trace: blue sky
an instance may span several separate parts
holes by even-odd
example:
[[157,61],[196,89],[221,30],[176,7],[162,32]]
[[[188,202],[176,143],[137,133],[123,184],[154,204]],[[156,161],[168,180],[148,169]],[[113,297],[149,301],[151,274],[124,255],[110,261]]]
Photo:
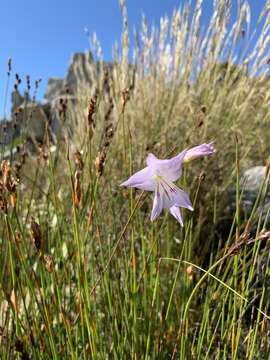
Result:
[[[118,0],[6,0],[1,0],[0,43],[0,118],[2,118],[4,105],[4,95],[7,78],[7,59],[11,56],[13,73],[10,84],[14,83],[15,72],[19,73],[24,83],[25,76],[29,74],[32,80],[42,79],[38,96],[40,100],[43,95],[48,77],[63,77],[66,73],[71,54],[75,52],[82,52],[89,48],[88,40],[83,28],[87,27],[90,33],[95,31],[102,45],[104,58],[110,60],[113,44],[120,39],[122,24]],[[139,28],[142,13],[144,13],[149,23],[158,24],[160,17],[166,14],[171,16],[172,10],[182,4],[185,0],[127,0],[128,14],[130,30],[134,27]],[[253,23],[266,0],[250,0]],[[204,0],[204,8],[203,21],[207,22],[211,13],[213,0]],[[237,0],[232,0],[234,13],[236,12]]]

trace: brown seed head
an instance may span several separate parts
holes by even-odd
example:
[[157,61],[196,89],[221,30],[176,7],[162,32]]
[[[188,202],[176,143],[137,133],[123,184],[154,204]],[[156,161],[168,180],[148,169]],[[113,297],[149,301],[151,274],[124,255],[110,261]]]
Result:
[[104,73],[103,88],[105,93],[109,94],[110,92],[109,77],[109,73],[107,69]]
[[18,73],[16,73],[15,76],[15,80],[16,82],[14,86],[16,90],[21,82],[21,79]]
[[111,138],[113,137],[114,133],[114,129],[112,124],[108,124],[105,129],[105,134],[106,138],[112,139]]
[[95,128],[95,123],[93,117],[96,111],[97,94],[97,91],[96,93],[93,98],[92,97],[89,101],[88,108],[88,124],[94,128]]
[[81,203],[82,192],[81,189],[80,176],[81,174],[79,170],[76,170],[74,177],[74,187],[73,196],[74,204],[76,208],[80,208],[79,207]]
[[66,99],[60,98],[59,103],[59,109],[58,114],[59,112],[59,118],[64,122],[65,122],[67,113],[67,108],[68,100]]
[[50,273],[54,270],[54,264],[53,257],[50,255],[44,255],[45,266],[47,271]]
[[228,254],[231,256],[237,255],[242,249],[244,247],[249,244],[253,243],[255,241],[254,239],[250,239],[250,234],[248,231],[244,231],[239,237],[238,241],[231,246],[228,250]]
[[42,235],[41,231],[40,226],[35,220],[32,216],[31,218],[31,225],[30,234],[32,242],[35,246],[38,251],[42,251]]
[[0,210],[5,214],[7,214],[8,206],[5,196],[1,193],[0,194]]
[[97,176],[102,176],[104,168],[106,157],[106,152],[103,150],[99,152],[96,158],[95,163],[96,170]]
[[112,111],[114,107],[112,98],[110,98],[109,101],[109,106],[107,111],[105,115],[105,121],[108,121],[112,112]]
[[80,170],[83,170],[84,166],[84,165],[81,153],[78,150],[73,154],[76,167]]
[[28,92],[31,88],[30,81],[30,76],[28,75],[26,75],[26,80]]
[[40,83],[41,83],[42,79],[41,78],[37,80],[35,80],[35,89],[37,90]]
[[11,167],[9,162],[5,160],[3,162],[2,160],[1,168],[3,180],[3,184],[7,191],[11,193],[12,192],[14,191],[14,183],[13,185],[14,180],[11,175]]
[[204,181],[206,176],[205,172],[201,172],[199,175],[198,179],[200,183]]
[[126,105],[126,104],[128,101],[130,97],[130,89],[129,88],[125,89],[122,93],[122,100],[121,113],[124,113]]
[[8,60],[8,72],[7,73],[9,77],[12,69],[12,61],[10,57]]

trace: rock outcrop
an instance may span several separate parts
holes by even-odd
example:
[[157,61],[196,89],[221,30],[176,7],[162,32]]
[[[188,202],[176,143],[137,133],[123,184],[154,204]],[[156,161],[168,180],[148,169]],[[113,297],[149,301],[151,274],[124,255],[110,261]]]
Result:
[[53,134],[58,134],[60,120],[59,115],[59,110],[61,107],[61,103],[76,101],[76,95],[79,84],[84,83],[91,85],[89,66],[94,64],[92,55],[89,51],[88,53],[77,53],[73,55],[65,78],[50,78],[49,77],[43,103],[34,102],[27,97],[21,95],[17,90],[12,92],[11,96],[12,104],[11,109],[12,121],[0,122],[0,130],[1,142],[7,145],[11,142],[14,137],[23,133],[25,138],[29,140],[35,140],[41,142],[44,137],[44,132],[47,124]]
[[44,97],[45,102],[52,102],[55,98],[59,96],[63,90],[65,85],[65,83],[64,79],[58,78],[49,78],[47,84],[47,86]]
[[[240,215],[243,220],[249,220],[253,210],[253,215],[250,224],[250,231],[255,233],[259,220],[262,228],[270,229],[270,185],[269,176],[267,177],[267,166],[255,166],[248,169],[242,175],[240,183],[240,194],[241,198],[240,205]],[[226,199],[225,203],[223,219],[220,225],[222,232],[226,235],[230,230],[231,225],[236,212],[236,190],[230,190]],[[257,208],[254,208],[255,204]]]
[[64,79],[58,78],[49,78],[46,89],[44,98],[45,102],[54,102],[62,96],[66,94],[67,90],[70,95],[76,94],[79,84],[83,83],[87,83],[91,84],[91,80],[89,76],[89,71],[88,67],[93,63],[93,58],[90,52],[86,53],[75,53],[72,57],[67,73],[66,77]]
[[43,142],[46,128],[46,123],[50,123],[49,122],[47,115],[46,115],[42,105],[32,102],[27,103],[22,103],[17,109],[17,123],[25,125],[21,129],[21,133],[24,132],[26,140],[30,140],[34,141]]

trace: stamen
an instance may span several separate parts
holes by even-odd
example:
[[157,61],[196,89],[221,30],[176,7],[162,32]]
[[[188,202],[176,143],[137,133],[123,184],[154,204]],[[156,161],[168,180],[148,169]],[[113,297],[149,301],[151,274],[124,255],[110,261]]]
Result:
[[164,187],[164,183],[163,185],[161,181],[160,184],[162,187],[169,200],[171,200],[170,196],[165,186]]
[[159,183],[157,183],[157,196],[160,197]]
[[177,192],[176,189],[163,179],[162,179],[165,184],[169,187],[170,191],[176,193]]

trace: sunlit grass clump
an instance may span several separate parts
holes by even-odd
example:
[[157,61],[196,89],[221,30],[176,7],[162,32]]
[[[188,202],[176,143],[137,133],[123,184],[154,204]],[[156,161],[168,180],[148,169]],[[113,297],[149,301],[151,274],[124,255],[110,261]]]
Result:
[[[270,353],[269,330],[269,230],[266,220],[258,210],[267,197],[269,178],[269,120],[270,116],[269,55],[270,8],[266,6],[259,19],[254,34],[250,34],[250,10],[247,1],[240,5],[237,19],[232,19],[228,1],[216,1],[211,19],[204,32],[201,26],[201,1],[192,9],[187,4],[173,13],[171,18],[164,17],[157,28],[149,27],[145,19],[135,38],[135,48],[130,50],[126,4],[121,0],[123,23],[121,46],[115,47],[113,64],[102,61],[102,50],[95,36],[92,40],[94,56],[84,70],[92,82],[81,80],[81,68],[74,69],[80,80],[73,101],[63,98],[54,110],[60,122],[58,133],[52,134],[51,126],[46,126],[42,143],[27,144],[27,117],[20,136],[1,149],[0,207],[1,211],[0,230],[0,358],[32,359],[267,359]],[[253,165],[266,165],[265,175],[248,216],[243,215],[242,207],[243,191],[241,177],[242,171]],[[148,185],[132,182],[132,175],[146,166],[145,159],[149,153],[147,167],[155,168],[154,187],[152,173],[139,179]],[[159,159],[175,159],[174,167],[164,168]],[[180,167],[188,154],[202,158]],[[153,201],[150,193],[141,190],[156,191],[155,211],[150,218]],[[173,196],[173,203],[169,202],[171,188],[173,193],[181,191],[181,203]],[[229,206],[231,216],[224,227],[225,210]],[[134,188],[128,189],[119,185],[129,178],[125,184]],[[168,208],[177,221],[161,208]],[[173,184],[180,176],[179,189]],[[163,195],[162,205],[156,198]]]

